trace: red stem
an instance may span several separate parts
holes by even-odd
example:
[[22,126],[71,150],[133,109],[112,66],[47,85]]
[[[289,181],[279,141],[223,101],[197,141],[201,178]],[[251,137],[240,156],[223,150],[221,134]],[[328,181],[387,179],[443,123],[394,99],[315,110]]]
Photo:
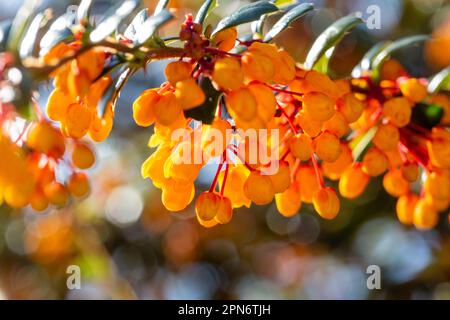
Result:
[[12,143],[16,144],[22,139],[26,132],[29,127],[30,127],[31,123],[29,123],[25,125],[24,126],[21,132],[14,142]]
[[311,156],[311,160],[314,168],[317,181],[321,189],[325,188],[324,182],[321,175],[319,170],[319,166],[317,160],[314,155],[313,153]]
[[225,171],[223,180],[220,192],[221,196],[225,195],[224,194],[224,192],[226,185],[226,183],[228,175],[229,169],[229,164],[227,160]]
[[[228,149],[234,153],[241,161],[246,167],[249,171],[255,171],[255,169],[250,166],[245,160],[246,159],[242,159],[241,155],[238,152],[235,145],[231,145],[226,149]],[[231,148],[231,147],[235,147],[235,148]]]
[[427,172],[429,172],[429,168],[426,162],[410,148],[406,145],[404,141],[400,141],[402,142],[399,142],[400,148],[404,151],[402,152],[408,153],[413,157],[415,161],[421,165]]
[[32,103],[34,111],[35,111],[39,121],[41,121],[45,119],[45,117],[42,112],[42,111],[36,101],[33,99]]
[[212,192],[214,192],[217,182],[220,172],[224,163],[223,160],[219,165],[216,173],[212,183],[209,190],[210,194]]
[[282,161],[284,161],[289,154],[290,152],[290,150],[287,150],[280,159]]
[[288,94],[300,96],[303,96],[303,94],[298,92],[291,91],[283,89],[280,89],[270,85],[264,83],[266,86],[270,88],[274,91],[275,91]]
[[282,113],[286,118],[290,127],[295,134],[298,134],[298,131],[295,126],[290,117],[281,105],[277,102],[277,106],[279,110],[280,109]]

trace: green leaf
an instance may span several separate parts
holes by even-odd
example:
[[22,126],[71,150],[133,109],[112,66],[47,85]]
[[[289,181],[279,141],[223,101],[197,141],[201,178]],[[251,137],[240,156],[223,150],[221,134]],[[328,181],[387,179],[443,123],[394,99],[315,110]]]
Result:
[[268,15],[266,14],[264,14],[257,20],[251,23],[251,28],[253,35],[253,39],[262,39],[263,37],[263,31],[265,23],[268,17]]
[[372,67],[372,78],[377,81],[379,77],[379,73],[382,65],[384,61],[390,57],[393,53],[401,49],[426,41],[430,37],[427,35],[416,35],[412,36],[406,37],[390,43],[373,58]]
[[304,3],[297,6],[290,10],[279,19],[272,28],[266,35],[264,38],[264,42],[269,42],[296,20],[304,15],[308,12],[314,9],[313,3]]
[[0,51],[5,51],[8,39],[8,38],[12,24],[12,20],[5,20],[0,22]]
[[145,21],[148,17],[148,9],[142,9],[133,19],[129,25],[124,32],[124,36],[128,39],[133,40],[133,44],[136,40],[136,39],[138,32],[142,27]]
[[121,90],[130,77],[134,73],[134,69],[133,69],[125,65],[120,67],[119,67],[118,71],[112,77],[113,81],[112,82],[105,91],[97,106],[99,116],[102,117],[104,116],[107,107],[111,102],[113,111]]
[[169,2],[169,0],[160,0],[157,5],[153,14],[154,15],[156,15],[163,11],[168,6]]
[[205,94],[206,98],[205,102],[200,106],[184,112],[185,116],[192,118],[196,120],[201,121],[206,124],[211,124],[215,117],[216,110],[218,106],[222,93],[214,88],[210,79],[204,76],[200,81],[200,85],[202,89]]
[[212,36],[222,30],[257,20],[263,15],[272,12],[280,10],[273,4],[269,2],[265,1],[258,1],[253,3],[243,6],[231,15],[221,20],[213,32]]
[[113,72],[125,63],[126,61],[118,55],[114,55],[109,59],[108,59],[102,71],[93,81],[94,82],[95,82],[101,78]]
[[420,103],[415,105],[415,106],[412,110],[412,122],[426,128],[430,129],[439,124],[444,114],[444,109],[440,106],[436,104],[429,104]]
[[382,50],[386,48],[386,46],[391,42],[385,41],[383,41],[376,44],[369,49],[363,57],[357,66],[356,65],[352,71],[352,76],[356,78],[361,77],[364,71],[368,71],[372,69],[372,65],[374,57],[379,54]]
[[38,5],[38,1],[32,0],[26,0],[20,8],[13,21],[12,24],[7,43],[7,47],[8,51],[17,52],[19,44],[30,23],[33,17],[33,13]]
[[108,11],[104,20],[90,33],[90,39],[94,44],[101,41],[115,32],[124,19],[130,16],[136,8],[139,2],[138,0],[126,0],[119,3]]
[[319,60],[315,65],[313,69],[316,71],[326,74],[329,74],[329,61],[331,58],[333,54],[336,47],[334,46],[330,48],[329,48],[325,53]]
[[370,144],[377,130],[377,127],[372,127],[364,134],[353,140],[352,141],[349,145],[352,151],[353,159],[355,159],[355,161],[360,160],[361,156]]
[[295,4],[298,1],[294,0],[272,0],[271,3],[272,3],[278,7],[279,9],[283,9],[290,6]]
[[428,92],[430,93],[434,93],[438,92],[442,90],[450,90],[450,67],[447,67],[432,77],[429,82],[428,88]]
[[35,47],[36,41],[37,36],[43,22],[46,17],[43,13],[38,13],[32,21],[29,27],[23,37],[20,43],[19,50],[19,56],[23,59],[27,57],[32,55]]
[[216,0],[206,0],[202,5],[197,14],[195,18],[195,22],[198,23],[203,24],[203,23],[208,16],[218,5],[218,1]]
[[40,42],[40,50],[39,55],[42,56],[52,49],[56,44],[63,42],[67,42],[73,39],[73,34],[70,28],[73,21],[71,16],[64,14],[56,19],[50,26],[49,30],[45,33]]
[[364,21],[360,18],[359,18],[354,15],[348,15],[336,21],[325,30],[316,40],[308,53],[305,63],[305,69],[312,69],[316,63],[320,60],[327,50],[337,45],[344,36],[346,32],[352,29]]
[[79,23],[83,23],[83,24],[88,22],[92,8],[93,0],[82,0],[79,5],[78,7],[77,14],[77,19]]
[[136,42],[137,45],[141,45],[146,43],[149,41],[159,28],[174,18],[172,14],[167,10],[165,9],[156,15],[147,18],[140,29]]

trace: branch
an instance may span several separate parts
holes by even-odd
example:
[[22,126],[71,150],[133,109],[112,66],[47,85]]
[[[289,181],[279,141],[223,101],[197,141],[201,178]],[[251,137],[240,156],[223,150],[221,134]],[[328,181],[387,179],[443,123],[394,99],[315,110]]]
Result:
[[24,61],[24,64],[35,77],[39,79],[47,77],[51,73],[55,71],[70,61],[76,58],[85,52],[95,47],[101,47],[115,50],[116,52],[126,53],[137,56],[143,53],[146,61],[148,60],[174,58],[179,57],[183,55],[183,50],[178,48],[172,48],[168,47],[164,48],[150,49],[146,52],[142,52],[141,48],[133,48],[125,44],[117,42],[112,42],[108,40],[104,40],[97,43],[91,43],[84,46],[79,49],[72,54],[65,57],[52,64],[44,65],[36,59],[31,59]]

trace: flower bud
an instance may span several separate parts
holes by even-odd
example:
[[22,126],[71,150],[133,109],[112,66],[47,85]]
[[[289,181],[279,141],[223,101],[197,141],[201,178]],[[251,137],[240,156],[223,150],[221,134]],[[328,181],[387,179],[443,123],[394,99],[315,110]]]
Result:
[[389,161],[385,154],[377,148],[373,147],[374,148],[370,148],[364,156],[362,163],[362,170],[370,176],[375,177],[380,175],[386,171],[389,165]]
[[244,74],[241,67],[239,60],[229,57],[219,59],[215,64],[212,76],[213,81],[221,88],[225,90],[235,90],[239,89],[242,85],[244,80]]
[[253,170],[248,177],[244,185],[244,194],[253,202],[258,205],[262,205],[270,203],[273,199],[275,192],[274,187],[271,180],[269,176],[265,175],[261,175],[261,174]]
[[275,197],[276,206],[278,210],[283,216],[287,217],[291,217],[298,213],[301,207],[301,199],[300,188],[297,180],[290,185],[288,189],[281,193],[276,194]]
[[412,114],[410,102],[406,98],[402,97],[396,97],[398,98],[393,98],[389,100],[383,104],[383,116],[387,118],[392,124],[398,127],[403,127],[409,124]]
[[191,77],[192,67],[190,63],[182,61],[175,61],[168,64],[165,69],[165,74],[167,79],[172,85],[176,85],[179,81],[185,80]]
[[313,200],[313,204],[315,209],[323,219],[334,219],[339,212],[340,208],[340,201],[335,191],[330,187],[322,188],[317,191],[314,195]]
[[364,191],[369,183],[370,177],[362,171],[362,165],[359,163],[355,163],[344,171],[339,181],[339,191],[342,196],[349,199],[353,199],[361,195]]
[[313,143],[315,152],[319,158],[326,162],[333,162],[337,160],[342,151],[340,141],[338,137],[331,133],[327,132],[323,132],[321,135],[314,139]]

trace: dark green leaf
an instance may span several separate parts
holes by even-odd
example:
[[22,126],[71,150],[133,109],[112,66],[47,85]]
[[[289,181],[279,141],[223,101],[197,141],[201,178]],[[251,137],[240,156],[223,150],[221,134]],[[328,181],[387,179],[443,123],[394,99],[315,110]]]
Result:
[[38,5],[38,1],[32,0],[26,0],[20,8],[13,21],[12,24],[7,43],[7,49],[13,52],[17,52],[20,41],[22,39],[23,35],[26,31],[33,17],[33,13]]
[[173,15],[169,11],[164,9],[164,10],[157,14],[146,19],[141,28],[136,41],[136,45],[140,45],[144,44],[149,41],[159,28],[168,22],[173,19]]
[[433,93],[440,92],[438,91],[445,90],[450,90],[450,67],[447,67],[432,77],[429,82],[428,88],[428,92]]
[[90,36],[90,40],[94,43],[101,41],[116,31],[119,26],[125,19],[131,15],[136,8],[139,2],[138,0],[126,0],[119,3],[115,6],[106,14],[106,18],[91,32]]
[[71,30],[71,27],[74,21],[73,21],[71,16],[64,14],[56,19],[50,26],[49,30],[45,34],[42,38],[40,42],[40,50],[39,55],[42,56],[52,49],[56,44],[63,42],[67,42],[73,39],[73,34]]
[[196,16],[195,21],[197,23],[203,24],[203,23],[207,17],[211,12],[213,10],[218,6],[218,1],[216,0],[205,0],[198,12]]
[[222,93],[214,88],[210,79],[205,77],[200,80],[200,85],[202,89],[205,94],[206,98],[205,102],[200,106],[184,112],[185,116],[192,118],[196,120],[201,121],[206,124],[211,124],[215,117],[216,110],[218,106],[220,98]]
[[12,20],[5,20],[0,22],[0,51],[4,51],[6,48],[7,43],[9,34],[11,28],[12,22]]
[[19,52],[19,56],[23,59],[27,57],[32,55],[35,47],[36,41],[37,36],[45,17],[44,13],[38,13],[32,21],[28,29],[24,35],[20,43]]
[[111,103],[113,111],[121,90],[133,72],[132,68],[125,66],[121,66],[115,73],[112,77],[112,82],[105,91],[97,106],[99,116],[103,117],[106,111],[107,106]]
[[379,76],[379,72],[384,61],[390,57],[393,53],[401,49],[426,41],[430,37],[427,35],[416,35],[400,39],[389,44],[382,50],[373,58],[372,67],[372,79],[378,80]]
[[244,6],[239,9],[230,16],[226,17],[220,21],[216,28],[213,32],[212,35],[216,34],[218,32],[228,28],[234,27],[239,25],[257,20],[263,15],[272,12],[278,11],[278,8],[273,4],[269,2],[265,1],[258,1]]
[[350,15],[342,18],[336,21],[331,25],[317,38],[312,47],[308,53],[305,63],[305,69],[312,69],[319,60],[320,60],[327,50],[337,45],[340,40],[342,39],[346,32],[347,32],[363,22],[362,18],[359,18],[354,15]]
[[159,1],[156,7],[153,15],[156,15],[163,11],[168,6],[169,2],[169,0],[159,0]]
[[382,41],[372,46],[370,50],[368,50],[361,60],[359,64],[352,69],[352,76],[356,78],[362,76],[363,72],[371,70],[374,57],[379,54],[382,50],[386,48],[386,47],[390,42],[386,41]]
[[124,61],[120,56],[116,55],[109,59],[108,59],[102,71],[93,82],[94,82],[107,75],[113,72],[125,63],[125,59]]
[[442,107],[436,104],[432,104],[428,105],[426,104],[420,103],[415,105],[415,106],[412,110],[412,122],[426,128],[430,129],[439,124],[444,114],[444,111]]
[[92,8],[93,0],[82,0],[79,5],[78,7],[77,14],[77,18],[80,24],[81,23],[87,23],[89,19],[90,13]]
[[297,6],[290,10],[280,18],[266,35],[264,38],[264,42],[268,42],[270,41],[289,26],[293,22],[304,15],[308,12],[314,9],[313,3],[304,3]]
[[128,26],[124,32],[124,36],[128,39],[132,40],[135,43],[136,39],[138,32],[142,27],[145,21],[148,17],[148,9],[142,9],[133,19],[129,26]]

